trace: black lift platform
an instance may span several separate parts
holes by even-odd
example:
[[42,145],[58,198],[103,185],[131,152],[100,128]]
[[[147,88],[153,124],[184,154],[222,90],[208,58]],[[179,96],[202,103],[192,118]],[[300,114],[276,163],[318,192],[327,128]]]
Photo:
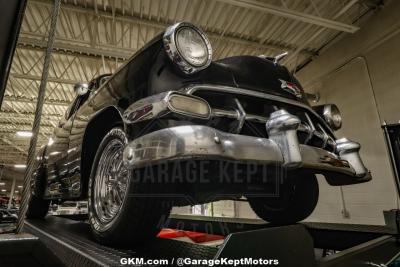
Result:
[[[228,219],[193,216],[172,216],[166,223],[165,227],[191,231],[204,232],[225,235],[225,242],[219,248],[189,243],[181,241],[158,238],[139,247],[128,249],[116,249],[100,245],[91,238],[88,224],[80,221],[52,216],[47,216],[45,220],[27,220],[25,224],[25,231],[36,237],[66,266],[121,266],[120,258],[142,258],[175,260],[179,258],[205,259],[222,258],[250,258],[279,259],[279,266],[303,266],[307,267],[318,266],[384,266],[395,259],[400,252],[400,248],[398,244],[396,223],[385,226],[373,226],[309,223],[285,226],[278,226],[262,223],[257,220],[248,220]],[[393,212],[385,215],[390,218],[398,214]],[[393,263],[390,267],[400,266]]]
[[157,239],[152,242],[145,244],[143,240],[143,246],[134,250],[126,249],[116,249],[100,245],[93,240],[90,235],[90,228],[89,224],[64,218],[60,218],[53,216],[47,216],[46,220],[26,220],[24,230],[38,237],[45,243],[48,248],[54,252],[66,266],[120,266],[120,258],[136,258],[169,259],[175,257],[188,257],[200,259],[210,259],[214,257],[217,252],[217,248],[209,247],[172,240],[164,239]]

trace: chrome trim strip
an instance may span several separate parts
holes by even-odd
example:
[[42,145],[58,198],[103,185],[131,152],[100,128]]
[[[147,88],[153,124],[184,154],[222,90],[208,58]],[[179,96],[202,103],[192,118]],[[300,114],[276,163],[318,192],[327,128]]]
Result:
[[[237,112],[233,110],[213,109],[212,109],[211,113],[211,117],[223,117],[235,119],[239,120],[239,117]],[[265,123],[267,122],[267,118],[262,116],[251,114],[246,114],[246,120],[252,121],[260,123]]]
[[311,119],[307,113],[305,111],[305,115],[307,119],[310,129],[309,134],[306,140],[305,139],[305,144],[306,144],[311,140],[314,135],[314,133],[316,130],[316,129]]
[[323,143],[324,141],[322,148],[325,148],[327,144],[329,136],[328,135],[321,125],[319,123],[318,126],[320,130],[323,134]]
[[246,113],[243,107],[240,102],[237,98],[234,99],[236,106],[237,104],[238,122],[238,126],[235,132],[236,133],[240,133],[240,132],[242,129],[246,119]]
[[123,120],[126,124],[130,124],[145,120],[153,119],[154,118],[161,117],[169,113],[168,104],[169,95],[173,92],[172,91],[168,91],[162,93],[143,98],[131,104],[125,111],[122,116]]
[[201,85],[191,85],[183,90],[188,94],[192,94],[197,91],[201,90],[205,90],[221,92],[251,96],[262,98],[270,100],[284,103],[300,107],[305,109],[314,115],[328,130],[333,137],[334,135],[332,130],[322,118],[309,106],[298,101],[293,100],[282,97],[269,94],[252,90],[227,86],[219,85],[203,84]]
[[211,113],[211,117],[223,117],[235,119],[238,119],[238,115],[236,111],[227,110],[219,109],[212,108]]

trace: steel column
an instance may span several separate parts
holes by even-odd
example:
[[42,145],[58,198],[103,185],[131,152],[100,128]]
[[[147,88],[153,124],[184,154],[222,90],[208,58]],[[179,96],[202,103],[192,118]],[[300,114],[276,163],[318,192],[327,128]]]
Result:
[[11,208],[12,200],[13,196],[14,198],[15,187],[16,181],[16,177],[14,176],[12,184],[10,193],[9,198],[7,209],[10,209]]

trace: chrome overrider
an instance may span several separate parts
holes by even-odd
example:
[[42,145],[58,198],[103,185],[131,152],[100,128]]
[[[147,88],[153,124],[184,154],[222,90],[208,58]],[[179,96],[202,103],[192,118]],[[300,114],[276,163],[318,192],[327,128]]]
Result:
[[[124,149],[123,160],[128,168],[137,168],[162,162],[186,159],[203,159],[234,160],[240,162],[248,162],[264,164],[279,164],[289,169],[303,169],[310,170],[314,173],[327,174],[340,174],[346,177],[370,179],[370,174],[364,165],[359,155],[360,145],[347,139],[336,140],[337,147],[335,154],[321,148],[298,143],[297,131],[300,125],[300,119],[283,109],[272,112],[266,123],[266,128],[269,138],[263,138],[224,132],[204,125],[189,125],[166,128],[149,133],[131,141]],[[160,114],[160,106],[167,107],[166,100],[171,93],[166,93],[162,95],[141,101],[142,105],[133,104],[135,108],[128,108],[124,115],[124,122],[132,123],[154,116],[140,112],[140,117],[136,112],[155,100],[156,104],[154,109],[155,113]]]

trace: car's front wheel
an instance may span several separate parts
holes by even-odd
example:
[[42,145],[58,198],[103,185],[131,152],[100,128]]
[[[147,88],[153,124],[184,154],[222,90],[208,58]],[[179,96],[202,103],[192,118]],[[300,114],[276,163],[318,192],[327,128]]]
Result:
[[283,184],[279,185],[276,196],[268,195],[270,196],[246,196],[251,207],[258,217],[268,222],[278,224],[289,224],[298,222],[308,217],[312,213],[316,206],[319,198],[319,189],[318,182],[315,175],[307,175],[303,177],[288,177]]
[[133,181],[132,172],[125,168],[122,161],[123,150],[127,143],[127,138],[124,132],[121,128],[112,128],[103,139],[99,146],[93,163],[89,183],[89,221],[95,238],[102,243],[117,246],[140,244],[144,240],[150,240],[156,236],[160,229],[160,221],[168,217],[171,207],[167,205],[162,199],[151,194],[153,189],[151,183],[142,183]]

